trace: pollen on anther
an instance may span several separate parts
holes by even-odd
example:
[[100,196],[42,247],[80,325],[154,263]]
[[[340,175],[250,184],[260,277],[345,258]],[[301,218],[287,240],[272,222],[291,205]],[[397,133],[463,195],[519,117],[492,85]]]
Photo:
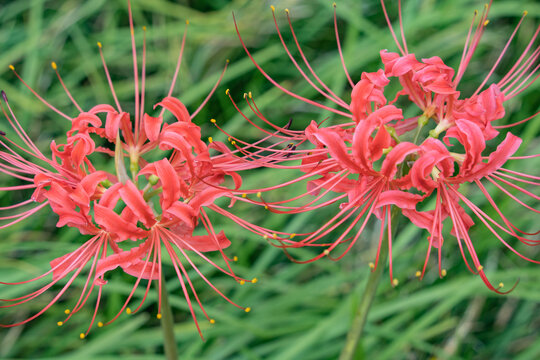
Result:
[[499,288],[503,288],[504,287],[504,283],[500,282],[499,284]]
[[392,282],[392,284],[394,287],[398,285],[399,284],[399,280],[397,279],[393,279]]
[[9,67],[13,72],[15,69],[13,65],[9,65]]
[[247,196],[246,192],[245,194],[244,192],[241,196],[243,197],[241,198],[246,198]]
[[478,272],[479,271],[482,271],[483,269],[483,265],[482,267],[481,265],[477,267]]
[[297,234],[293,233],[289,236],[291,238],[289,239],[293,239],[296,235]]
[[245,281],[244,280],[240,280],[239,283],[240,285],[244,285],[245,283]]
[[323,253],[325,256],[329,255],[330,251],[327,249],[326,248],[323,252]]
[[69,309],[67,309],[63,312],[66,314],[70,314],[71,310]]
[[238,261],[238,257],[236,256],[234,256],[233,259],[234,262],[237,262]]
[[273,239],[277,239],[277,234],[275,233],[272,234]]
[[261,198],[262,195],[261,192],[257,192],[256,196],[259,198]]
[[215,320],[214,319],[210,319],[209,321],[211,324],[215,324]]
[[527,16],[528,15],[528,11],[526,10],[524,11],[523,12],[523,16]]
[[160,313],[159,312],[156,316],[157,319],[161,319],[162,318],[162,314]]
[[369,265],[370,269],[374,269],[375,267],[374,263],[372,262],[370,262]]
[[252,92],[250,90],[248,93],[248,96],[251,100],[252,96]]
[[213,143],[213,138],[212,137],[208,137],[208,139],[209,143]]
[[103,322],[98,322],[97,326],[98,324],[98,328],[99,326],[100,328],[104,326]]
[[146,25],[145,27],[144,25],[142,28],[143,31],[146,31],[147,29]]
[[337,5],[336,2],[333,2],[333,6],[334,8],[338,6]]
[[132,310],[128,307],[127,309],[126,307],[126,312],[128,315],[132,313]]
[[255,284],[256,282],[257,284],[258,280],[257,278],[253,278],[251,281],[251,283]]
[[266,204],[265,206],[265,210],[268,210],[268,206]]
[[270,7],[272,10],[273,11],[275,11],[275,8],[272,4]]
[[225,94],[228,95],[229,95],[230,91],[229,89],[226,89]]
[[83,333],[79,333],[81,334],[79,336],[81,340],[85,338],[87,336]]
[[442,269],[441,272],[441,274],[444,278],[447,274],[447,270],[446,269]]
[[483,24],[483,26],[487,26],[489,24],[490,20],[485,20]]
[[61,322],[60,320],[58,323],[57,321],[57,326],[62,326],[63,324],[62,320]]
[[246,309],[245,307],[245,312],[248,313],[252,310],[250,309],[252,308],[248,307]]
[[97,42],[97,46],[100,48],[102,48],[102,43],[101,42]]
[[416,271],[415,275],[416,277],[420,277],[421,275],[421,271]]
[[230,59],[226,59],[226,63],[230,63]]
[[211,124],[212,123],[216,123],[216,119],[210,119]]
[[286,8],[284,11],[288,14],[289,14],[289,9]]
[[231,145],[236,145],[236,141],[232,140],[234,141],[231,141]]
[[52,63],[51,61],[51,66],[55,71],[57,69],[57,65],[54,61]]

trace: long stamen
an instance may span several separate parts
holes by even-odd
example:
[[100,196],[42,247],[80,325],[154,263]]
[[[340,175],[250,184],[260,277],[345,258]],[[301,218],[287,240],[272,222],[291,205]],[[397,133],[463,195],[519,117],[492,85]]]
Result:
[[109,71],[105,60],[102,48],[102,44],[101,42],[97,42],[97,44],[99,51],[102,63],[108,82],[110,90],[115,102],[118,112],[122,112],[122,109],[117,97]]

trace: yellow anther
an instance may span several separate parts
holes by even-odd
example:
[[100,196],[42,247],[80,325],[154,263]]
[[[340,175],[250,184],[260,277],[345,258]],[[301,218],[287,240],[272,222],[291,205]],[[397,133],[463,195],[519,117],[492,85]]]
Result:
[[51,66],[55,71],[57,69],[57,65],[54,61],[52,63],[51,61]]
[[63,324],[62,320],[61,322],[60,320],[58,323],[57,321],[57,326],[62,326]]
[[323,252],[323,253],[325,256],[329,255],[330,251],[327,249],[326,248]]
[[442,269],[441,272],[441,274],[444,278],[447,274],[447,270],[446,269]]
[[67,309],[63,312],[66,314],[70,314],[71,310],[69,309]]
[[226,63],[230,63],[230,60],[228,59],[226,59]]
[[333,7],[335,8],[337,6],[336,2],[333,2]]
[[145,27],[144,25],[142,28],[143,31],[146,31],[147,29],[146,25]]
[[189,25],[190,21],[189,23],[189,20],[186,20],[186,25]]
[[374,263],[372,262],[370,262],[369,265],[370,269],[374,269],[375,267]]
[[258,192],[257,192],[256,196],[259,198],[261,198],[262,195],[260,191]]
[[245,194],[244,192],[242,195],[242,198],[246,198],[247,196],[246,192]]
[[213,319],[211,319],[209,320],[211,324],[215,324],[215,320]]
[[162,318],[162,314],[160,313],[159,312],[156,316],[157,319],[161,319]]
[[477,267],[478,272],[479,271],[482,271],[483,269],[483,265],[482,267],[481,265]]
[[288,15],[289,13],[289,9],[286,8],[285,11]]
[[232,140],[234,141],[231,141],[231,145],[236,145],[236,141]]
[[100,328],[104,326],[105,325],[101,322],[98,322],[97,326],[98,324],[98,328],[99,326]]
[[101,42],[97,42],[97,46],[100,48],[102,48],[102,43]]
[[487,26],[489,24],[490,20],[485,20],[483,24],[483,26]]
[[474,15],[477,16],[478,14],[478,10],[474,10]]
[[248,313],[252,310],[250,309],[252,308],[248,307],[246,309],[245,307],[245,312]]
[[244,99],[246,99],[248,95],[246,94],[248,93],[244,93],[243,95]]
[[267,240],[268,239],[268,235],[265,234],[263,237],[263,239]]
[[225,94],[228,95],[229,95],[230,90],[228,89],[226,89]]
[[216,123],[216,119],[210,119],[211,124],[212,123]]
[[258,282],[258,279],[256,278],[254,278],[250,281],[254,284]]
[[248,96],[251,100],[252,96],[252,92],[250,92],[252,91],[248,92]]
[[213,138],[212,137],[208,137],[208,139],[209,143],[213,143]]
[[416,277],[420,277],[422,273],[420,272],[422,271],[416,271],[415,275]]
[[275,233],[272,234],[273,239],[277,239],[277,234]]
[[528,11],[524,10],[526,11],[523,11],[523,16],[527,16],[528,15]]
[[399,280],[397,279],[393,279],[392,282],[392,284],[394,287],[398,285],[399,284]]
[[9,65],[9,67],[13,72],[15,69],[13,65]]
[[500,282],[499,284],[499,288],[500,288],[504,287],[504,283]]
[[132,310],[128,307],[127,309],[126,307],[126,312],[128,315],[132,313]]
[[244,285],[245,283],[245,281],[244,280],[240,280],[239,283],[240,285]]
[[275,11],[275,8],[272,4],[270,7],[272,11]]
[[234,262],[237,262],[238,261],[238,257],[236,256],[234,256],[233,259]]
[[87,336],[83,333],[79,333],[81,334],[79,336],[81,340],[85,338]]
[[293,239],[296,235],[297,234],[293,233],[289,236],[291,238],[289,239]]
[[268,210],[268,206],[266,204],[265,206],[265,210]]

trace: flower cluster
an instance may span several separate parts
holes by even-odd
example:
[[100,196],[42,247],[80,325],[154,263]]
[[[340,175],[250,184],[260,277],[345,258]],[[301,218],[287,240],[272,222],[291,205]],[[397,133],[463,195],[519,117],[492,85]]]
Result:
[[[350,103],[339,97],[322,82],[308,62],[299,44],[291,22],[289,10],[285,10],[291,33],[298,51],[308,71],[304,71],[292,55],[280,31],[273,8],[274,22],[281,42],[287,54],[304,79],[318,92],[341,109],[335,109],[296,94],[282,86],[263,70],[251,55],[237,28],[238,35],[246,52],[259,71],[273,84],[291,96],[349,120],[340,124],[325,127],[313,121],[302,132],[289,135],[288,161],[301,161],[301,165],[292,165],[306,174],[298,179],[308,179],[307,193],[316,197],[303,206],[285,205],[300,197],[274,202],[260,202],[277,214],[309,211],[334,203],[339,203],[339,212],[315,231],[295,240],[274,236],[272,244],[284,249],[308,246],[323,247],[323,251],[306,262],[326,257],[336,260],[344,256],[357,241],[373,215],[382,221],[376,261],[369,266],[373,269],[377,266],[382,246],[388,246],[390,279],[393,285],[399,284],[392,271],[392,229],[393,213],[400,213],[417,226],[429,232],[425,265],[415,276],[423,278],[432,248],[438,250],[439,276],[446,276],[446,270],[442,268],[443,222],[449,218],[451,226],[450,232],[456,239],[463,258],[469,270],[480,276],[489,289],[502,294],[503,284],[493,285],[487,278],[482,264],[475,251],[476,240],[469,235],[469,230],[475,223],[470,214],[487,227],[505,246],[525,260],[540,263],[518,252],[502,235],[508,235],[527,245],[539,245],[538,232],[528,233],[515,226],[497,205],[485,184],[486,182],[534,213],[539,213],[530,203],[540,198],[523,186],[538,186],[539,177],[514,171],[504,167],[508,160],[533,158],[540,155],[513,157],[523,140],[509,132],[502,136],[498,130],[509,126],[495,124],[505,116],[504,104],[534,83],[538,77],[540,46],[531,51],[538,33],[534,34],[528,46],[501,80],[490,84],[489,80],[525,17],[525,12],[501,54],[484,80],[470,97],[462,97],[458,85],[489,21],[487,17],[491,4],[487,5],[480,17],[476,11],[457,72],[437,56],[419,60],[408,50],[404,35],[400,43],[393,29],[383,1],[380,1],[400,54],[382,50],[380,55],[383,66],[376,72],[363,72],[359,82],[354,83],[348,73],[341,50],[335,11],[334,20],[337,44],[344,70],[351,86]],[[499,218],[495,219],[459,191],[466,184],[475,184]],[[419,115],[405,119],[401,103],[418,108]],[[387,88],[391,81],[399,81],[399,92],[389,99]],[[496,149],[488,153],[490,140],[496,143]],[[339,255],[335,254],[339,245],[345,248]],[[268,122],[260,113],[254,110],[257,116]],[[513,125],[533,119],[534,115]],[[331,241],[324,244],[324,239],[330,237]],[[288,183],[275,186],[286,187]]]
[[[65,86],[54,61],[52,65],[67,95],[79,112],[73,119],[49,104],[27,85],[30,90],[46,105],[69,121],[71,125],[63,142],[51,141],[49,158],[39,150],[19,123],[9,104],[7,96],[2,90],[4,116],[23,145],[19,145],[9,133],[3,132],[0,171],[28,184],[1,188],[4,192],[34,189],[30,199],[2,209],[9,210],[37,203],[32,209],[1,218],[10,221],[1,228],[15,224],[47,206],[58,216],[57,227],[72,227],[91,237],[75,250],[51,261],[49,271],[33,279],[21,282],[0,284],[14,285],[47,279],[52,274],[52,279],[39,289],[19,298],[1,300],[8,303],[3,308],[13,307],[35,299],[58,283],[65,282],[60,291],[37,313],[18,323],[0,325],[6,327],[23,324],[39,316],[60,299],[80,274],[86,271],[86,281],[76,304],[66,311],[67,317],[57,325],[61,326],[83,307],[97,288],[94,313],[88,329],[80,337],[85,338],[95,322],[107,273],[114,269],[119,268],[136,279],[133,288],[116,316],[105,323],[98,321],[99,328],[112,322],[123,312],[135,313],[142,307],[153,282],[157,281],[159,294],[157,318],[161,318],[162,270],[162,256],[167,253],[171,260],[192,315],[199,330],[191,295],[209,322],[215,322],[207,314],[188,275],[189,268],[193,269],[205,282],[228,302],[248,312],[250,308],[237,305],[225,296],[198,268],[192,257],[198,256],[239,283],[256,282],[256,278],[249,280],[236,275],[229,264],[236,258],[228,258],[223,251],[232,244],[224,232],[214,229],[207,212],[211,209],[227,216],[228,212],[214,202],[219,198],[231,198],[243,182],[237,171],[247,167],[245,163],[236,159],[223,143],[210,141],[209,146],[201,140],[201,128],[191,121],[213,93],[224,74],[226,66],[212,91],[198,109],[191,114],[180,100],[171,96],[182,57],[183,47],[168,95],[152,107],[159,113],[152,117],[144,111],[144,64],[141,91],[139,85],[136,51],[130,10],[130,23],[132,30],[135,88],[135,115],[125,112],[118,101],[102,50],[102,44],[97,43],[116,106],[101,103],[84,112]],[[144,296],[140,304],[133,310],[128,306],[141,280],[147,280]],[[94,165],[95,154],[105,154],[110,160],[105,170]],[[222,266],[207,256],[207,252],[220,252]],[[194,235],[195,228],[202,228],[207,235]],[[172,115],[173,121],[165,122],[166,111]],[[26,85],[13,66],[9,66],[15,75]],[[143,65],[147,55],[143,51]]]
[[[79,112],[74,118],[62,113],[29,88],[45,105],[72,123],[64,141],[51,143],[49,157],[42,153],[19,124],[4,92],[1,109],[23,146],[14,141],[11,135],[1,132],[0,171],[28,184],[1,188],[5,191],[34,190],[29,200],[0,209],[9,210],[37,203],[36,207],[1,219],[12,221],[0,227],[12,226],[48,205],[58,217],[57,227],[73,227],[90,238],[75,250],[50,262],[51,269],[35,279],[17,283],[0,283],[13,285],[46,279],[52,274],[52,280],[37,290],[19,298],[3,300],[10,308],[34,299],[62,280],[66,283],[41,311],[18,323],[0,326],[17,326],[38,317],[61,298],[77,277],[86,270],[86,282],[75,305],[66,311],[66,321],[85,305],[93,291],[98,291],[93,316],[84,338],[95,323],[108,272],[118,268],[135,279],[133,288],[119,311],[106,325],[125,312],[137,312],[142,306],[154,280],[159,284],[158,315],[161,319],[162,257],[166,253],[171,260],[192,315],[198,328],[192,297],[210,322],[187,272],[191,267],[209,286],[230,303],[249,312],[250,308],[236,305],[211,283],[191,258],[196,255],[239,283],[254,282],[235,275],[223,250],[232,244],[223,231],[216,231],[207,213],[209,209],[285,250],[308,246],[323,249],[304,263],[323,258],[340,259],[354,246],[373,217],[381,220],[376,260],[369,266],[375,270],[382,250],[389,253],[389,276],[393,286],[399,283],[392,270],[392,235],[398,214],[429,232],[425,262],[416,275],[423,278],[433,247],[438,253],[438,275],[445,276],[441,252],[448,233],[455,238],[468,269],[481,277],[490,290],[503,294],[503,284],[493,285],[486,275],[469,230],[478,221],[488,228],[505,246],[525,260],[540,263],[519,253],[503,236],[509,236],[527,245],[539,245],[538,235],[518,228],[495,202],[488,189],[496,188],[533,213],[540,212],[530,204],[540,198],[524,186],[540,186],[540,177],[517,172],[504,167],[508,160],[539,157],[535,155],[514,157],[523,140],[511,133],[501,134],[499,130],[531,120],[536,114],[513,125],[496,125],[505,115],[505,103],[525,90],[538,79],[540,47],[533,48],[540,28],[507,73],[498,82],[488,82],[524,19],[522,18],[489,73],[471,96],[463,96],[458,87],[486,27],[490,3],[481,15],[475,14],[457,71],[437,56],[418,60],[407,48],[400,13],[401,41],[397,38],[382,0],[382,7],[399,52],[380,51],[381,65],[377,72],[364,72],[356,83],[350,78],[341,49],[335,9],[334,14],[335,35],[342,64],[351,88],[349,101],[338,96],[316,75],[299,44],[287,9],[286,14],[293,40],[307,70],[292,55],[280,31],[272,6],[275,24],[281,43],[296,69],[316,91],[336,105],[337,109],[291,92],[269,76],[252,57],[235,24],[241,44],[259,71],[272,83],[287,94],[346,120],[330,127],[314,121],[298,130],[276,125],[262,114],[250,92],[243,97],[263,127],[242,112],[227,89],[226,93],[245,120],[264,134],[252,144],[224,131],[213,118],[211,122],[228,137],[233,149],[209,137],[209,145],[201,140],[201,128],[191,121],[212,95],[224,73],[200,107],[191,114],[180,100],[171,96],[181,61],[185,35],[169,94],[154,105],[155,117],[145,112],[145,43],[140,75],[130,8],[130,17],[135,93],[135,114],[122,111],[99,42],[98,46],[115,105],[100,104],[84,112],[64,85],[55,63],[51,64],[67,94]],[[308,233],[290,233],[263,228],[218,205],[224,197],[233,205],[237,201],[263,207],[272,213],[293,214],[339,205],[337,213]],[[277,173],[284,169],[299,171],[297,178],[265,188],[244,189],[241,171],[267,167]],[[304,181],[307,191],[287,199],[266,202],[264,192],[282,189]],[[494,212],[483,210],[460,190],[467,184],[477,187]],[[142,280],[147,281],[144,297],[134,311],[128,306]],[[108,155],[110,167],[100,168],[93,159],[96,153]],[[418,116],[404,117],[405,107],[414,107]],[[396,95],[388,95],[391,81],[400,87]],[[207,252],[220,252],[220,263],[211,260]],[[194,234],[202,227],[206,235]],[[166,112],[174,117],[167,123]],[[256,200],[246,194],[256,194]]]

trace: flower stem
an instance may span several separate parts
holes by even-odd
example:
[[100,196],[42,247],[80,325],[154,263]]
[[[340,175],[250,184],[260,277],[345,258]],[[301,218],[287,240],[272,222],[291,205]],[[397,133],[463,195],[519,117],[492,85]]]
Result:
[[[364,328],[369,312],[370,307],[375,297],[376,291],[386,264],[388,256],[388,231],[386,228],[382,241],[378,265],[370,274],[366,285],[362,294],[362,297],[357,309],[351,326],[347,335],[346,341],[341,353],[339,360],[352,360],[357,358],[358,346],[362,337]],[[392,226],[391,230],[394,234],[399,218],[399,208],[393,206],[391,218]]]
[[161,324],[163,331],[164,345],[165,355],[167,360],[178,360],[178,353],[177,346],[174,333],[174,326],[172,312],[169,302],[168,298],[168,294],[166,288],[164,279],[162,277],[161,296],[161,308],[162,313]]

